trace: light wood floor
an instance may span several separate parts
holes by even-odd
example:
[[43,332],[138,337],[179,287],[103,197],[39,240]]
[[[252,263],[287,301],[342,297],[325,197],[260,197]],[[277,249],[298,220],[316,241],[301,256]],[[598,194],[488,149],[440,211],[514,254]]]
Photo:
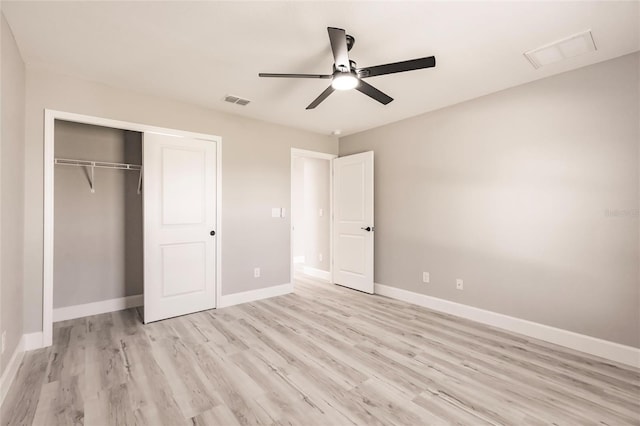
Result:
[[143,326],[135,309],[55,324],[54,347],[28,352],[2,409],[2,424],[191,425],[323,425],[524,424],[609,425],[640,424],[640,372],[562,348],[378,296],[371,296],[303,278],[297,280],[294,294],[243,305],[190,315]]

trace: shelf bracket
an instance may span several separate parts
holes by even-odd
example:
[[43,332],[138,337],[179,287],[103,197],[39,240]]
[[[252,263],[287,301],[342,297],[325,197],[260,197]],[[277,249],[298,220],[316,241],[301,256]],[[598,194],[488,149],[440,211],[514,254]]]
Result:
[[140,167],[138,185],[137,190],[137,194],[140,195],[142,191],[142,175],[143,171],[142,166]]
[[95,180],[94,173],[95,167],[95,163],[92,163],[90,167],[89,165],[90,171],[88,175],[90,186],[90,191],[91,193],[95,193],[95,189],[94,184]]

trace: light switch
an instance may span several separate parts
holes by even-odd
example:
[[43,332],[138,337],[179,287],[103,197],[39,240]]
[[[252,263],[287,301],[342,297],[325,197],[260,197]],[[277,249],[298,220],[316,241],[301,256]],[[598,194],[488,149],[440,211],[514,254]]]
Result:
[[272,217],[277,218],[279,218],[281,215],[281,209],[279,208],[272,208]]
[[319,210],[319,217],[323,217],[323,210],[321,207]]
[[281,208],[280,211],[280,216],[281,218],[285,218],[286,216],[286,210],[285,208]]

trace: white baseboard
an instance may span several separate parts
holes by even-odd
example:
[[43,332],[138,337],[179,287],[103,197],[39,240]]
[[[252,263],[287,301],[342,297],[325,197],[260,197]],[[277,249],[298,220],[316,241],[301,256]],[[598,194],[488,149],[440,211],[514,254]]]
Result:
[[311,267],[306,266],[305,265],[303,270],[304,274],[330,282],[331,280],[331,275],[329,271],[326,271]]
[[293,286],[290,282],[286,284],[278,285],[270,287],[221,296],[216,308],[221,308],[259,300],[291,293],[293,292]]
[[24,344],[24,351],[28,351],[38,349],[44,347],[43,342],[43,332],[35,332],[33,333],[23,334]]
[[457,316],[545,341],[638,368],[640,367],[640,349],[553,327],[485,310],[450,301],[381,284],[375,284],[375,293],[380,295],[414,304],[437,311]]
[[58,308],[53,309],[53,322],[57,322],[67,320],[117,311],[135,307],[142,306],[144,299],[142,294],[125,297],[84,304]]
[[0,406],[1,406],[14,380],[24,357],[24,335],[18,343],[3,373],[0,377]]

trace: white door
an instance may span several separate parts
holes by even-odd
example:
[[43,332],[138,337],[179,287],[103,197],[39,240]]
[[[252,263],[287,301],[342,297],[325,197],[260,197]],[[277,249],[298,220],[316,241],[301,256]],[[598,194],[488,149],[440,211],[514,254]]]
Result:
[[150,322],[213,308],[215,307],[215,274],[216,172],[216,142],[149,133],[145,133],[143,138],[144,228],[144,323]]
[[374,192],[373,173],[373,151],[361,153],[338,158],[333,161],[334,173],[334,224],[333,228],[334,236],[334,282],[353,289],[373,294],[374,290],[373,274],[374,268],[374,231],[373,196]]

